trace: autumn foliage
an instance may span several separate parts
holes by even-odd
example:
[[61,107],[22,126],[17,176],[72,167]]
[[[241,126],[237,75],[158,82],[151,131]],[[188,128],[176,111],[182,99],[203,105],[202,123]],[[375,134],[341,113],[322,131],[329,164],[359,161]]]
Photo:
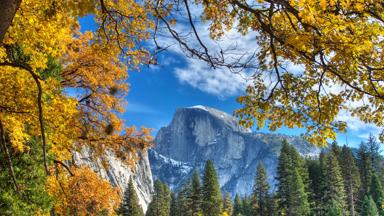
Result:
[[[40,163],[40,167],[44,169],[48,177],[46,185],[49,193],[53,199],[54,214],[64,215],[95,215],[101,213],[109,215],[114,214],[120,198],[116,190],[107,182],[99,178],[90,168],[77,166],[71,159],[74,152],[87,148],[92,152],[91,157],[96,160],[104,157],[107,151],[112,151],[130,166],[135,164],[138,151],[145,150],[151,143],[150,129],[144,128],[137,130],[133,127],[125,127],[120,113],[124,112],[125,98],[128,91],[127,72],[135,70],[149,58],[149,53],[142,46],[142,42],[146,40],[153,25],[143,4],[131,0],[117,1],[57,1],[53,0],[33,1],[26,0],[21,2],[4,37],[0,43],[0,113],[1,135],[1,170],[7,175],[15,194],[22,200],[27,200],[26,193],[15,173],[15,165],[18,161],[18,155],[29,154],[31,149],[30,140],[41,147],[33,149],[42,152]],[[98,28],[93,32],[80,32],[78,16],[93,15]],[[34,213],[47,214],[51,211],[48,206],[43,206]]]
[[73,170],[73,176],[66,181],[60,181],[59,178],[67,178],[63,176],[50,176],[47,182],[48,186],[48,192],[57,200],[61,200],[54,207],[56,214],[63,215],[76,215],[80,216],[91,215],[114,215],[115,211],[118,207],[121,199],[117,189],[113,188],[108,181],[102,179],[93,171],[86,167],[81,167]]
[[[255,1],[239,0],[209,0],[183,1],[178,5],[186,16],[177,17],[177,11],[168,10],[171,15],[163,15],[160,11],[176,4],[173,0],[164,1],[155,1],[154,7],[159,9],[158,15],[169,31],[187,54],[206,62],[213,68],[228,69],[236,73],[242,73],[249,76],[251,83],[246,90],[246,94],[238,98],[241,108],[235,112],[242,125],[251,128],[266,128],[273,130],[283,127],[290,128],[304,128],[304,134],[308,141],[318,146],[326,146],[328,141],[335,140],[338,132],[345,132],[347,128],[346,120],[351,118],[383,128],[384,73],[383,60],[384,8],[382,1],[342,0],[259,0]],[[211,38],[219,43],[229,38],[237,31],[237,40],[246,40],[247,51],[237,48],[236,44],[227,48],[213,45],[202,38],[202,34],[197,29],[196,8],[203,8],[199,18],[208,25]],[[173,19],[182,22],[186,19],[192,30],[189,37],[171,25]],[[380,137],[384,140],[384,131]]]
[[[188,51],[187,45],[171,27],[175,20],[169,13],[180,8],[179,1],[91,0],[68,1],[50,0],[3,0],[7,4],[15,6],[15,10],[5,10],[0,25],[0,140],[1,172],[9,187],[1,190],[13,193],[5,198],[16,196],[27,203],[27,190],[19,183],[26,182],[16,178],[19,171],[35,165],[16,166],[21,159],[38,149],[42,160],[34,160],[45,173],[44,179],[39,171],[39,182],[47,178],[46,184],[53,201],[54,211],[61,215],[73,211],[80,215],[101,213],[112,214],[118,202],[116,191],[87,167],[78,167],[71,159],[72,154],[85,148],[90,149],[92,159],[101,159],[110,150],[129,165],[136,163],[137,152],[148,148],[152,141],[149,128],[126,127],[120,116],[126,104],[124,98],[128,92],[127,73],[136,70],[140,65],[152,62],[150,54],[144,46],[152,33],[157,31],[160,21],[165,23],[171,34]],[[307,140],[319,146],[325,146],[330,138],[335,140],[337,131],[345,131],[348,125],[337,117],[343,111],[367,123],[384,127],[384,63],[383,59],[384,7],[382,1],[340,0],[260,0],[256,1],[234,0],[197,0],[192,2],[203,7],[202,19],[210,24],[211,38],[217,40],[223,37],[228,30],[235,28],[242,34],[255,33],[258,51],[255,56],[258,64],[252,84],[247,89],[246,95],[239,97],[238,101],[243,107],[236,112],[242,126],[263,128],[266,122],[272,131],[284,126],[305,128]],[[194,33],[205,52],[191,50],[191,55],[210,62],[212,68],[232,66],[211,57],[195,29]],[[81,32],[78,17],[93,16],[96,26],[93,32]],[[51,206],[47,205],[36,210],[30,214],[48,214]],[[286,64],[299,66],[302,70],[298,72],[287,69]],[[36,176],[19,175],[32,180]],[[189,13],[188,1],[183,5]],[[190,24],[194,24],[191,16],[188,12]],[[272,82],[266,82],[266,77],[272,77]],[[43,189],[35,193],[46,193]]]
[[[257,50],[256,56],[258,67],[255,71],[253,84],[248,87],[246,95],[238,98],[238,102],[244,106],[236,114],[241,118],[241,122],[244,126],[251,127],[255,125],[261,129],[268,121],[268,129],[275,130],[283,126],[290,128],[298,127],[306,129],[306,136],[310,142],[320,146],[326,146],[328,139],[336,140],[336,132],[344,132],[347,124],[338,117],[339,114],[350,115],[368,123],[382,127],[384,114],[384,82],[383,59],[384,7],[381,1],[341,0],[283,0],[279,1],[261,0],[256,1],[234,0],[203,0],[198,2],[204,6],[203,18],[210,22],[210,30],[212,38],[219,38],[223,36],[226,30],[235,28],[244,35],[252,33],[256,34],[256,40],[254,45]],[[299,66],[300,70],[293,70],[289,65]],[[270,82],[267,77],[272,77]]]

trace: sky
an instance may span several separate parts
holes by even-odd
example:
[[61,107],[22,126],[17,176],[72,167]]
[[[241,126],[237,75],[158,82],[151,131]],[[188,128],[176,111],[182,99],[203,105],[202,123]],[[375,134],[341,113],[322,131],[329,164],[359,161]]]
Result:
[[[127,126],[135,125],[137,127],[145,126],[153,129],[153,136],[162,127],[167,126],[171,121],[173,115],[177,108],[186,107],[197,105],[203,105],[215,108],[226,112],[232,114],[234,110],[241,107],[236,101],[236,98],[244,94],[245,88],[249,80],[241,76],[222,69],[212,69],[205,63],[195,59],[187,58],[170,37],[160,37],[159,41],[171,45],[169,49],[158,55],[158,65],[146,66],[141,67],[139,71],[128,71],[129,76],[128,81],[130,86],[130,90],[127,98],[128,104],[125,108],[125,112],[122,116]],[[349,125],[347,134],[338,134],[337,138],[337,142],[342,145],[347,144],[353,147],[357,147],[360,142],[366,140],[370,133],[377,135],[380,129],[372,125],[365,124],[357,119],[352,117],[346,113],[341,113],[338,119],[346,121]],[[246,50],[249,44],[253,40],[252,36],[245,39],[239,40],[236,36],[235,32],[221,43],[228,46],[235,43],[241,49]],[[91,16],[87,16],[79,19],[82,31],[91,31],[95,29],[95,25]],[[259,131],[267,133],[279,133],[291,135],[299,135],[305,130],[282,128],[273,132],[265,128]],[[209,36],[202,33],[201,37],[207,41],[209,45]],[[199,28],[207,28],[202,24],[196,26]],[[209,32],[205,30],[200,32]]]

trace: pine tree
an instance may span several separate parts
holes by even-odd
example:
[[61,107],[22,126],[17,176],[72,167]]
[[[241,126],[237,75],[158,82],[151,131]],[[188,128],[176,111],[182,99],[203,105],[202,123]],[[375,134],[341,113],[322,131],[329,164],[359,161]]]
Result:
[[348,207],[350,215],[353,216],[357,215],[356,211],[357,211],[356,205],[358,200],[359,190],[361,183],[360,178],[360,174],[354,157],[350,148],[344,145],[341,151],[340,156],[340,163],[341,169],[343,176],[347,198],[346,202],[348,203]]
[[244,196],[242,200],[242,214],[245,216],[252,216],[252,206],[251,197],[247,196]]
[[276,194],[270,194],[269,203],[268,207],[269,213],[270,216],[278,216],[279,211],[278,210],[278,200]]
[[362,205],[361,216],[377,216],[379,215],[377,207],[373,199],[369,196],[365,196]]
[[377,207],[379,211],[384,213],[384,209],[382,207],[384,204],[384,191],[382,186],[380,180],[376,174],[373,174],[370,187],[369,190],[369,194],[376,204]]
[[178,203],[178,201],[176,195],[173,193],[171,193],[171,197],[170,212],[169,216],[179,216]]
[[220,215],[222,207],[221,194],[220,188],[217,177],[216,171],[214,167],[213,162],[209,159],[206,163],[205,168],[203,186],[202,192],[203,196],[203,201],[202,205],[203,215],[206,216],[216,216]]
[[162,190],[163,189],[162,184],[160,180],[156,180],[154,184],[154,192],[152,200],[149,204],[148,207],[146,214],[146,216],[158,216],[162,215],[160,214],[161,210],[160,210],[162,199],[161,201],[162,193],[163,193]]
[[374,173],[378,171],[380,167],[379,168],[380,162],[379,164],[380,156],[380,145],[377,141],[376,137],[371,133],[370,132],[367,143],[366,143],[370,158],[371,158],[371,162]]
[[321,162],[322,168],[322,176],[323,180],[322,187],[322,207],[326,210],[330,208],[334,205],[340,206],[340,207],[344,212],[347,206],[346,203],[346,199],[345,188],[341,171],[337,158],[332,151],[330,152],[322,158],[323,162]]
[[189,207],[188,193],[188,189],[187,187],[183,187],[179,192],[177,198],[177,208],[176,215],[179,216],[183,216],[186,214],[190,214]]
[[160,215],[169,216],[170,212],[171,195],[170,189],[169,189],[168,185],[164,183],[163,186],[162,204],[161,208],[162,210],[162,214]]
[[148,207],[148,209],[146,213],[146,216],[169,216],[170,212],[170,208],[171,196],[169,189],[167,185],[162,183],[160,180],[156,180],[154,186],[154,190],[153,198],[151,202]]
[[285,140],[284,140],[280,151],[280,155],[278,159],[277,175],[276,179],[278,180],[278,187],[277,194],[279,202],[279,209],[284,212],[288,209],[290,193],[289,188],[289,177],[292,173],[292,169],[293,167],[290,155],[290,147],[287,141]]
[[357,155],[358,159],[358,165],[361,178],[361,182],[360,197],[362,200],[367,193],[368,193],[371,180],[373,172],[372,167],[372,160],[369,151],[370,151],[366,143],[362,142],[359,147]]
[[234,204],[233,212],[232,216],[243,216],[242,203],[242,201],[239,195],[237,193],[235,197]]
[[[311,207],[311,211],[314,213],[319,213],[321,210],[321,201],[322,193],[321,186],[323,181],[321,172],[321,168],[320,161],[317,159],[307,159],[306,162],[310,180],[310,185],[309,202]],[[322,158],[323,153],[319,154]]]
[[331,204],[326,211],[326,216],[343,216],[343,211],[340,205],[336,202],[332,202],[332,206]]
[[195,216],[201,214],[202,194],[200,180],[200,176],[198,171],[196,170],[193,174],[192,180],[190,188],[188,195],[189,203],[189,208],[191,212],[191,214],[189,215]]
[[297,150],[293,145],[289,145],[290,149],[290,153],[289,153],[292,163],[293,167],[297,169],[302,180],[304,185],[305,191],[308,192],[309,188],[309,177],[307,168],[305,164],[305,161],[302,156],[301,156]]
[[294,168],[293,176],[292,174],[289,178],[289,189],[291,193],[289,199],[287,211],[288,215],[295,216],[301,216],[308,215],[310,212],[310,206],[309,206],[307,193],[305,191],[305,187],[298,170]]
[[279,209],[282,214],[296,215],[300,214],[302,215],[309,214],[310,208],[308,201],[308,196],[307,191],[309,187],[307,185],[309,182],[308,172],[305,165],[304,161],[294,147],[289,145],[287,141],[283,141],[278,164],[277,171],[278,189],[277,193],[279,201]]
[[134,187],[133,182],[131,177],[129,180],[128,186],[125,191],[124,194],[123,200],[121,204],[120,210],[120,214],[123,216],[144,216],[143,210],[139,203],[139,200]]
[[381,183],[383,187],[384,185],[384,161],[380,162],[382,163],[377,174],[379,177],[380,180],[381,178]]
[[255,179],[255,183],[252,196],[252,203],[254,203],[253,208],[254,215],[266,216],[269,215],[269,189],[270,187],[268,182],[267,175],[264,165],[260,162],[257,167],[256,177]]
[[224,212],[228,215],[232,215],[233,209],[233,205],[231,197],[232,196],[228,193],[227,192],[223,198],[223,212]]

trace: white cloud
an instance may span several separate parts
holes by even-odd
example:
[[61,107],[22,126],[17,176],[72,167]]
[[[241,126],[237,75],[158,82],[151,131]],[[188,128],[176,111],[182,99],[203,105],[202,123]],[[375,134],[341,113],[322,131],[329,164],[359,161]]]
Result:
[[[250,76],[253,71],[244,71],[238,74],[233,73],[225,68],[213,69],[206,63],[198,59],[187,57],[178,44],[166,31],[159,32],[158,41],[162,47],[169,47],[168,50],[176,54],[182,60],[186,62],[186,66],[175,68],[174,74],[181,83],[187,84],[204,92],[220,97],[236,96],[243,94],[246,87],[251,81]],[[238,33],[236,29],[232,29],[226,33],[220,40],[216,41],[210,39],[209,32],[209,23],[201,22],[200,17],[202,9],[198,7],[190,5],[192,14],[195,21],[195,26],[199,35],[211,54],[216,54],[220,52],[220,49],[227,51],[226,61],[236,61],[239,57],[245,53],[244,59],[250,56],[258,50],[255,32],[251,32],[245,36]],[[341,111],[336,120],[346,121],[348,125],[348,132],[359,138],[365,139],[371,133],[376,135],[382,130],[374,124],[368,124],[363,122],[356,117],[352,117],[347,111]],[[188,37],[187,41],[190,47],[196,48],[198,50],[202,51],[201,47],[191,30],[191,27],[186,19],[187,15],[183,14],[177,18],[185,18],[172,27],[184,37]],[[297,75],[302,74],[305,69],[303,65],[297,65],[287,61],[283,63],[284,68],[290,72]],[[332,84],[324,87],[327,93],[338,93],[343,87],[336,84]],[[265,73],[265,83],[271,87],[277,81],[273,73]],[[347,105],[354,107],[364,104],[365,98],[361,101],[352,103]]]
[[[187,57],[185,53],[176,41],[172,38],[167,30],[162,28],[158,33],[157,39],[158,43],[161,47],[168,47],[167,50],[173,52],[187,64],[181,67],[175,68],[174,74],[181,83],[185,83],[206,93],[221,97],[236,96],[243,93],[248,83],[250,71],[244,71],[237,73],[233,73],[228,69],[223,67],[214,69],[209,66],[209,64],[193,57]],[[209,23],[200,21],[200,16],[202,12],[202,8],[191,4],[190,7],[195,23],[194,23],[200,38],[208,49],[211,56],[219,56],[222,49],[225,54],[225,59],[228,63],[237,61],[240,57],[243,62],[256,52],[257,48],[255,34],[251,33],[245,36],[238,33],[236,29],[232,29],[226,33],[220,40],[211,40],[209,33]],[[185,12],[181,11],[182,15],[178,16],[178,22],[172,28],[176,30],[187,42],[189,47],[195,48],[196,50],[203,51],[203,49],[196,38],[188,21]]]
[[242,94],[247,86],[247,79],[241,75],[232,73],[228,70],[222,69],[210,69],[208,65],[200,61],[189,59],[186,61],[188,62],[187,67],[183,68],[176,68],[175,73],[176,77],[183,83],[189,84],[193,87],[210,94],[220,97],[220,98]]
[[367,138],[370,132],[371,134],[377,135],[381,131],[380,127],[377,126],[373,124],[369,124],[362,121],[357,117],[353,116],[348,112],[344,110],[342,110],[337,117],[337,120],[346,122],[348,126],[348,131],[354,133],[359,132],[359,134],[355,134],[359,137],[362,138]]

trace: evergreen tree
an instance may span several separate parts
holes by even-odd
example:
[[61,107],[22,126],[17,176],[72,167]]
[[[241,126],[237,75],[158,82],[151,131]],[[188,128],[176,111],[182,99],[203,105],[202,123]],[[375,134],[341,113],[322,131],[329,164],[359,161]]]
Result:
[[242,201],[239,195],[237,194],[236,194],[234,202],[233,214],[231,215],[236,216],[244,216],[243,214]]
[[184,187],[179,191],[177,198],[177,208],[176,215],[179,216],[184,216],[186,214],[190,214],[189,208],[188,195],[188,188]]
[[253,208],[254,215],[256,215],[265,216],[270,215],[268,207],[269,207],[269,189],[270,187],[268,183],[267,174],[264,165],[260,162],[257,167],[256,177],[255,179],[255,183],[252,196],[252,203],[254,203]]
[[278,190],[277,193],[279,201],[279,210],[281,214],[296,215],[304,215],[309,214],[310,208],[308,201],[308,196],[307,192],[309,180],[308,173],[304,161],[294,147],[289,145],[287,141],[283,141],[277,169]]
[[371,133],[370,132],[367,143],[366,143],[368,151],[371,161],[372,168],[374,172],[375,172],[379,171],[380,165],[379,161],[380,159],[380,145],[377,141],[376,137]]
[[171,195],[171,193],[169,187],[164,182],[163,187],[162,204],[161,208],[162,210],[162,215],[169,216],[170,212]]
[[278,159],[277,175],[276,179],[278,180],[278,187],[277,194],[279,202],[279,207],[280,211],[286,212],[288,208],[289,199],[290,195],[289,186],[289,176],[291,175],[293,166],[292,163],[290,155],[290,147],[287,141],[285,140],[284,140],[280,151],[280,155]]
[[162,183],[160,180],[156,180],[154,186],[154,191],[153,198],[147,209],[146,216],[169,216],[170,212],[170,208],[171,196],[169,189],[167,185]]
[[144,215],[142,207],[140,206],[138,197],[136,193],[136,191],[133,184],[132,178],[130,178],[129,181],[128,186],[125,191],[124,194],[123,200],[121,204],[120,210],[120,214],[123,216],[142,216]]
[[171,193],[171,197],[170,212],[169,216],[179,216],[178,204],[178,200],[175,194],[173,193]]
[[306,166],[305,161],[302,156],[301,156],[297,150],[293,145],[289,145],[290,149],[290,150],[289,154],[292,162],[293,167],[298,170],[299,175],[300,175],[304,185],[305,192],[308,192],[309,188],[309,176],[308,171]]
[[365,196],[362,205],[361,216],[377,216],[379,215],[377,207],[373,199],[369,196]]
[[328,208],[326,211],[326,216],[343,216],[343,211],[340,205],[336,202],[332,202],[332,203]]
[[348,209],[351,216],[353,216],[357,215],[356,211],[357,211],[356,205],[358,200],[359,190],[361,183],[360,178],[360,174],[354,157],[350,148],[344,145],[341,151],[340,156],[340,160],[341,170],[342,172],[345,185],[345,189],[347,197],[346,201],[348,205]]
[[202,208],[204,216],[216,216],[220,215],[222,207],[221,194],[216,172],[212,161],[208,160],[206,163],[205,168],[203,186],[202,192],[203,196]]
[[223,199],[223,211],[228,215],[232,215],[233,209],[233,204],[231,199],[231,195],[228,193],[226,193]]
[[373,172],[372,167],[372,160],[370,154],[369,149],[366,143],[362,142],[359,147],[357,155],[358,159],[358,165],[361,178],[360,198],[363,199],[366,194],[368,193],[371,180]]
[[336,141],[334,141],[330,146],[330,150],[336,157],[337,155],[337,157],[340,162],[340,158],[342,150],[339,145],[338,145]]
[[377,207],[380,212],[384,213],[384,209],[382,207],[384,204],[384,191],[382,186],[380,180],[376,174],[373,174],[370,187],[369,190],[369,194],[376,204]]
[[45,187],[47,178],[46,174],[42,166],[42,153],[40,150],[41,143],[33,139],[28,141],[29,153],[27,154],[20,154],[8,146],[9,154],[13,159],[12,164],[13,162],[14,174],[19,188],[19,194],[17,191],[14,184],[12,184],[12,178],[9,172],[8,165],[6,159],[6,153],[4,148],[10,143],[7,142],[2,143],[0,139],[0,215],[9,216],[7,215],[28,216],[35,212],[48,213],[52,206],[52,199],[49,195]]
[[[310,186],[309,201],[312,213],[319,213],[321,210],[321,201],[322,193],[321,186],[323,181],[321,172],[321,168],[320,161],[317,159],[307,159],[306,162],[310,180]],[[323,153],[319,154],[322,158]]]
[[379,177],[380,180],[381,178],[381,183],[383,187],[384,185],[384,162],[382,159],[381,164],[381,165],[377,174]]
[[268,207],[269,213],[270,216],[278,216],[279,211],[278,210],[278,200],[276,194],[270,194],[270,197],[268,203],[269,203]]
[[296,168],[293,173],[289,178],[289,189],[291,193],[289,199],[288,198],[289,201],[287,211],[288,215],[295,216],[301,216],[308,215],[310,212],[310,207],[308,201],[307,193],[305,191],[305,187],[298,170]]
[[251,197],[247,196],[244,196],[243,200],[242,198],[242,214],[245,216],[252,216],[252,204]]
[[346,199],[345,188],[341,171],[337,158],[332,151],[330,152],[322,158],[323,162],[321,162],[322,168],[322,176],[323,180],[322,187],[322,207],[326,210],[330,208],[335,205],[340,206],[341,209],[345,210],[347,206],[346,203]]
[[190,188],[188,195],[189,201],[189,208],[191,212],[190,215],[195,216],[201,214],[202,194],[200,180],[200,176],[198,171],[196,170],[193,174],[192,180]]

